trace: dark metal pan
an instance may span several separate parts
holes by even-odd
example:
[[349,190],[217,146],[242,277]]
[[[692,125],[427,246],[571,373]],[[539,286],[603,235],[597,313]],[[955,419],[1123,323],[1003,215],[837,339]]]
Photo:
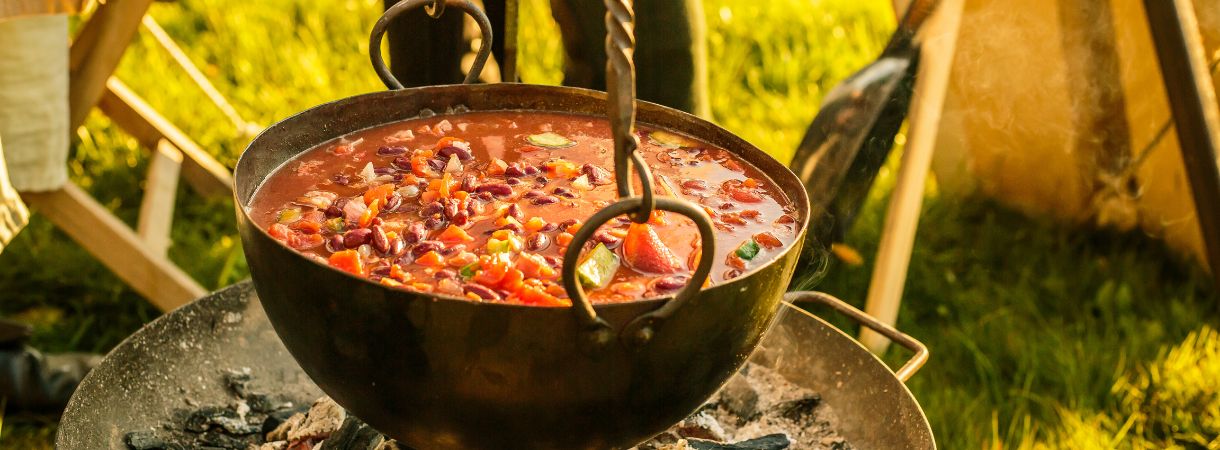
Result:
[[[67,450],[127,450],[122,438],[130,431],[164,429],[176,412],[196,410],[202,405],[225,405],[233,399],[222,377],[224,371],[252,368],[252,390],[283,396],[302,406],[323,395],[285,350],[260,306],[252,284],[243,282],[199,299],[148,324],[114,349],[80,384],[62,418],[56,439],[56,447]],[[837,430],[857,449],[935,449],[932,433],[917,402],[899,379],[911,375],[927,354],[922,352],[896,374],[847,335],[822,320],[785,302],[776,325],[768,332],[750,361],[778,371],[791,382],[820,392],[823,401],[838,415]],[[868,325],[867,316],[831,297],[817,294],[793,294],[787,301],[824,303]],[[883,328],[889,337],[900,343],[914,342],[895,330]]]

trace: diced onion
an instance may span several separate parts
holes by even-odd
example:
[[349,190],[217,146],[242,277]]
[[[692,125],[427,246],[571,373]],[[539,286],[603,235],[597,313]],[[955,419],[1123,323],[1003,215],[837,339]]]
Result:
[[456,154],[451,154],[448,162],[444,169],[444,172],[449,173],[453,173],[460,172],[463,167],[459,159]]

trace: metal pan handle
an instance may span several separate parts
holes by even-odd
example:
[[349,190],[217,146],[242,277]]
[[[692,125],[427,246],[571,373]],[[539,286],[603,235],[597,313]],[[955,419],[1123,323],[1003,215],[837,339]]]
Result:
[[407,11],[424,6],[431,17],[438,18],[444,13],[446,5],[456,7],[474,18],[480,28],[481,42],[478,52],[463,82],[465,84],[471,84],[477,80],[490,56],[493,35],[490,21],[483,11],[469,0],[404,0],[388,8],[375,24],[371,33],[369,47],[369,55],[373,66],[379,77],[390,91],[405,88],[395,77],[385,63],[381,51],[383,37],[390,23]]
[[785,294],[784,300],[789,303],[816,303],[827,306],[848,317],[859,324],[873,330],[915,353],[895,374],[901,381],[905,382],[926,363],[929,357],[929,351],[926,346],[916,339],[882,322],[862,311],[835,297],[825,293],[814,291],[799,291]]

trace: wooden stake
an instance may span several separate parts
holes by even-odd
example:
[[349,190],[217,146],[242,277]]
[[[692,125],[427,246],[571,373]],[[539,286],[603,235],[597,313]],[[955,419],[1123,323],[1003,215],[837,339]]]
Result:
[[[912,109],[909,120],[908,138],[883,229],[876,263],[870,283],[865,311],[887,325],[894,326],[898,314],[921,210],[923,195],[949,80],[964,0],[942,0],[922,39],[920,71],[917,76]],[[860,340],[871,352],[880,354],[888,347],[889,340],[868,329],[861,331]]]

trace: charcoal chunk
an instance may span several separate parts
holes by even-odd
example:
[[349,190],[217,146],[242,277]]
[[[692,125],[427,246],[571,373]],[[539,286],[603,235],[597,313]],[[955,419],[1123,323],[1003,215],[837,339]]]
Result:
[[288,440],[311,439],[325,438],[339,429],[345,420],[347,415],[344,409],[328,397],[323,397],[314,403],[303,422],[297,427],[288,432]]
[[730,379],[720,392],[720,398],[723,405],[734,414],[746,420],[751,420],[760,414],[758,406],[759,400],[759,395],[753,386],[751,386],[744,376],[738,376]]
[[187,419],[185,426],[186,430],[199,433],[206,432],[218,427],[231,434],[238,435],[254,434],[261,429],[246,422],[235,410],[226,407],[208,406],[200,409],[192,413]]
[[695,450],[783,450],[791,447],[791,441],[786,434],[777,433],[756,438],[728,444],[700,439],[688,439],[688,447]]
[[246,398],[249,394],[249,384],[252,378],[249,368],[246,368],[240,371],[226,371],[224,375],[224,380],[226,385],[232,393],[241,398]]
[[124,437],[124,443],[132,450],[178,450],[182,448],[180,445],[168,442],[163,439],[158,437],[151,431],[134,431],[127,433]]
[[385,439],[381,434],[353,416],[348,415],[344,421],[342,426],[325,440],[325,443],[317,449],[321,450],[371,449],[381,445]]
[[250,445],[257,444],[257,439],[253,438],[241,438],[235,437],[216,431],[209,431],[199,435],[196,440],[199,444],[229,450],[246,450]]
[[813,395],[775,405],[784,418],[797,422],[805,420],[813,415],[814,411],[821,403],[821,399],[820,395]]
[[304,413],[309,408],[305,407],[287,408],[277,410],[269,413],[262,424],[260,434],[266,435],[279,427],[297,413]]
[[723,441],[725,438],[725,431],[721,425],[716,419],[712,417],[709,411],[703,410],[686,418],[675,427],[678,435],[684,438],[694,438],[718,441]]

